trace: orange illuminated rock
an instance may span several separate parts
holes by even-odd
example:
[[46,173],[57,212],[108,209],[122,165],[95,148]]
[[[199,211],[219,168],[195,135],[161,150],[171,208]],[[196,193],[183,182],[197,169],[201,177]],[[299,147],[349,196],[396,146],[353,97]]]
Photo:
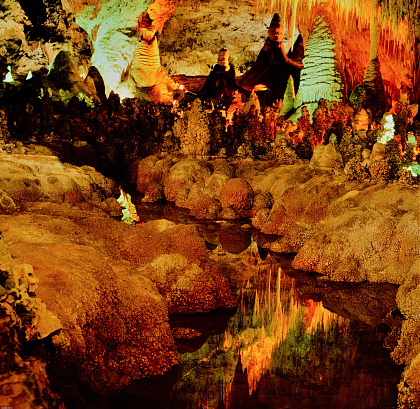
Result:
[[221,196],[220,200],[223,208],[228,208],[232,209],[239,215],[244,215],[251,208],[253,201],[254,192],[251,185],[245,180],[240,178],[233,178],[226,182],[221,192]]
[[154,22],[147,11],[139,16],[138,21],[139,41],[136,46],[129,72],[127,80],[128,84],[133,83],[136,88],[141,89],[145,92],[149,99],[154,102],[169,103],[173,102],[173,93],[180,87],[163,70],[161,66],[157,35],[157,29]]

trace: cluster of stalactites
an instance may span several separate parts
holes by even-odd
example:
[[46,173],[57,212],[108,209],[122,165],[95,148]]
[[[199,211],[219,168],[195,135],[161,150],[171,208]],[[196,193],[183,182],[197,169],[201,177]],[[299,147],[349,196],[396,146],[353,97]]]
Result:
[[[381,31],[381,37],[388,41],[387,43],[393,47],[392,51],[395,53],[401,48],[405,48],[407,42],[414,42],[414,33],[413,26],[415,22],[420,16],[420,0],[328,0],[328,4],[333,10],[339,26],[347,28],[351,30],[355,29],[360,30],[368,28],[372,31],[374,24],[379,24]],[[254,11],[256,16],[261,14],[279,12],[285,23],[285,20],[290,21],[290,31],[294,32],[296,24],[303,23],[311,21],[317,8],[324,6],[327,0],[254,0]]]

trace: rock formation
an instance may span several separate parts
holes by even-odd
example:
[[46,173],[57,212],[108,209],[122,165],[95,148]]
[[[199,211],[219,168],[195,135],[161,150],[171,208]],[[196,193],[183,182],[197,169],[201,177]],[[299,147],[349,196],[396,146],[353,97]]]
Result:
[[48,310],[44,302],[36,296],[39,279],[35,275],[31,265],[15,263],[9,249],[0,233],[0,346],[0,358],[2,363],[0,371],[0,396],[1,404],[13,407],[28,407],[41,408],[41,401],[49,401],[51,406],[55,408],[63,407],[59,396],[51,392],[44,363],[41,359],[29,358],[24,351],[31,343],[42,342],[56,334],[62,329],[62,324],[55,314]]
[[[81,406],[138,378],[164,372],[178,361],[174,336],[193,336],[195,331],[171,331],[167,313],[201,313],[237,305],[225,274],[235,281],[238,272],[223,269],[208,255],[216,240],[205,242],[195,227],[161,220],[129,226],[121,223],[115,183],[95,170],[100,168],[126,182],[129,165],[143,202],[169,200],[198,218],[219,220],[220,250],[242,254],[251,240],[250,230],[258,230],[258,245],[249,251],[296,253],[292,265],[340,281],[397,284],[396,310],[384,321],[392,328],[386,341],[395,362],[405,365],[399,389],[399,409],[420,406],[418,324],[419,202],[417,173],[408,173],[418,152],[419,126],[406,101],[418,102],[418,2],[348,1],[345,8],[336,2],[286,1],[281,4],[283,19],[291,14],[290,35],[298,25],[301,36],[288,56],[280,40],[279,20],[275,19],[255,67],[271,70],[268,81],[255,81],[250,88],[262,83],[281,99],[291,74],[297,89],[299,64],[294,72],[277,71],[276,61],[299,60],[305,44],[304,68],[294,108],[302,107],[303,119],[295,125],[273,111],[259,115],[255,98],[246,107],[251,116],[236,114],[229,125],[220,112],[206,113],[197,99],[192,105],[161,106],[128,97],[119,86],[124,77],[134,91],[156,102],[172,102],[173,82],[167,74],[208,75],[219,49],[230,49],[233,64],[243,72],[251,66],[261,48],[267,2],[245,3],[222,0],[181,4],[179,12],[162,28],[179,4],[175,0],[137,2],[109,0],[27,1],[5,0],[0,6],[0,80],[0,110],[0,223],[3,233],[0,248],[1,353],[6,362],[0,375],[1,393],[9,393],[8,405],[17,406],[16,399],[45,400],[59,408],[60,399],[49,391],[43,367],[47,358],[49,380],[65,399]],[[376,121],[394,99],[393,119],[401,138],[401,153],[396,139],[377,130],[368,112],[359,110],[354,128],[351,123],[352,109],[327,105],[325,101],[345,101],[354,85],[363,81],[370,93],[368,107]],[[264,344],[249,344],[242,352],[237,374],[262,377],[250,364],[253,350],[265,351]],[[75,163],[92,166],[75,167],[61,162],[50,149],[37,145],[41,141]],[[312,123],[304,103],[317,104],[322,97]],[[31,361],[21,353],[28,346],[36,350]],[[139,41],[134,28],[138,15],[142,13]],[[246,226],[227,226],[229,221],[242,223],[243,216],[250,219]],[[155,33],[161,32],[161,61]],[[383,321],[383,309],[372,321]],[[189,83],[202,84],[204,79],[188,79]],[[289,81],[290,106],[294,95]],[[369,57],[369,43],[376,50]],[[88,392],[80,396],[80,384]],[[237,238],[242,229],[249,233]],[[33,79],[24,80],[32,70]],[[270,64],[260,67],[265,58]],[[352,317],[364,317],[351,311]]]
[[[44,338],[54,332],[53,343],[57,360],[50,364],[49,376],[53,383],[58,379],[62,386],[67,384],[62,393],[64,399],[85,399],[77,395],[77,379],[82,379],[93,393],[107,394],[129,383],[134,379],[163,372],[177,362],[177,356],[168,323],[168,312],[175,313],[207,312],[216,308],[231,308],[237,303],[230,291],[228,282],[217,265],[209,260],[204,242],[193,226],[178,226],[166,221],[158,221],[142,226],[129,226],[109,217],[106,212],[116,216],[115,185],[89,167],[79,168],[61,163],[55,156],[6,154],[1,153],[2,196],[2,212],[0,221],[5,241],[12,244],[11,250],[21,266],[12,271],[6,266],[1,270],[12,272],[1,281],[0,290],[3,296],[18,283],[32,294],[37,281],[32,277],[33,271],[40,284],[38,291],[47,309],[38,301],[31,307],[38,319],[37,327],[27,334],[31,339]],[[179,259],[179,266],[167,262],[173,258]],[[4,260],[10,265],[14,264],[9,254]],[[62,323],[57,326],[52,318],[56,315]]]
[[335,46],[335,39],[327,21],[321,16],[317,16],[314,22],[314,26],[307,41],[305,49],[305,56],[302,61],[304,68],[301,73],[300,86],[296,95],[295,108],[313,103],[317,103],[321,98],[327,101],[343,101],[343,89],[341,76],[337,68],[337,64]]
[[138,94],[137,89],[142,89],[152,102],[171,103],[173,100],[173,93],[179,87],[163,70],[161,66],[156,27],[148,12],[139,15],[138,22],[139,40],[135,49],[132,62],[129,68],[128,77],[119,87],[127,86],[132,89],[132,95]]
[[374,120],[378,123],[382,117],[385,111],[386,102],[385,101],[385,92],[381,74],[380,64],[378,58],[376,58],[370,61],[369,65],[366,69],[363,83],[354,89],[349,99],[353,102],[356,112],[362,109],[369,109],[372,114]]
[[214,67],[207,78],[205,83],[201,89],[199,94],[199,98],[204,101],[210,101],[217,105],[221,105],[227,108],[232,104],[235,92],[241,92],[249,94],[246,90],[239,86],[237,82],[235,69],[229,62],[229,51],[225,49],[219,50],[218,62]]
[[269,98],[267,105],[283,98],[286,89],[289,76],[295,77],[299,76],[299,72],[303,67],[299,61],[295,61],[288,57],[282,39],[284,26],[281,24],[279,15],[276,13],[273,17],[268,32],[268,37],[253,67],[241,77],[239,82],[242,87],[251,91],[257,86],[264,87],[269,90]]

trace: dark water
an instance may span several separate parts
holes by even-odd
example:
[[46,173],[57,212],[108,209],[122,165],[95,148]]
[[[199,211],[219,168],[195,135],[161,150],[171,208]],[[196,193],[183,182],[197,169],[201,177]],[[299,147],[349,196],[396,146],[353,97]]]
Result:
[[[290,258],[268,256],[259,244],[264,239],[253,234],[252,230],[228,223],[204,223],[197,226],[206,241],[212,256],[225,265],[230,279],[235,285],[240,305],[235,311],[219,311],[204,315],[171,317],[171,327],[194,329],[199,335],[192,339],[177,339],[180,356],[179,365],[165,375],[134,382],[116,395],[109,398],[107,404],[109,409],[191,409],[252,408],[393,409],[397,407],[397,386],[402,369],[395,365],[383,345],[388,329],[381,322],[387,312],[394,307],[396,287],[391,285],[359,284],[355,285],[332,283],[311,274],[293,271],[290,267]],[[194,222],[183,213],[160,207],[145,207],[146,213],[139,205],[138,211],[142,220],[169,216],[179,222]]]

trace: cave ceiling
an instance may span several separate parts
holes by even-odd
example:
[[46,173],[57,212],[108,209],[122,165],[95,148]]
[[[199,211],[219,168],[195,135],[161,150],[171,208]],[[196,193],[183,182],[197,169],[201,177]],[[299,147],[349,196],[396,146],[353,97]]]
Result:
[[327,21],[334,36],[336,61],[348,89],[352,89],[363,80],[364,73],[370,61],[372,37],[376,26],[378,47],[377,51],[385,87],[391,93],[410,90],[418,102],[419,76],[419,14],[420,0],[285,0],[281,2],[262,0],[245,1],[235,0],[216,0],[208,1],[186,0],[79,0],[4,0],[0,6],[0,69],[2,74],[6,73],[7,65],[11,65],[13,73],[18,76],[25,76],[30,71],[48,70],[58,52],[63,49],[71,52],[82,76],[86,74],[90,65],[96,65],[104,78],[108,92],[117,88],[132,59],[137,39],[137,19],[140,13],[148,9],[160,32],[159,44],[162,66],[169,75],[206,76],[217,61],[217,53],[222,48],[227,48],[239,75],[244,72],[254,63],[267,35],[267,28],[274,12],[279,12],[285,24],[285,40],[289,49],[299,31],[306,42],[312,30],[315,17],[321,13]]

